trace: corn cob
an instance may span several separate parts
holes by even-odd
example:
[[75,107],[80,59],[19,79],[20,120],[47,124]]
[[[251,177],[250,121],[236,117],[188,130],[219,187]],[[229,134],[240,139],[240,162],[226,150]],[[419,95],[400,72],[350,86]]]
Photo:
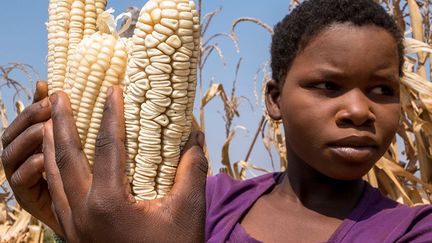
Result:
[[53,78],[54,74],[54,70],[55,60],[54,55],[55,51],[56,35],[56,29],[57,23],[56,18],[57,10],[56,12],[57,6],[57,0],[52,0],[49,2],[48,13],[49,17],[47,26],[48,34],[48,54],[47,59],[48,65],[47,63],[48,69],[47,71],[48,75],[48,86],[50,91],[53,90],[52,83]]
[[96,22],[98,13],[105,9],[106,1],[98,0],[50,0],[48,12],[49,12],[48,27],[48,77],[49,95],[56,91],[63,90],[67,71],[67,67],[69,67],[74,53],[77,46],[83,38],[92,35],[96,30]]
[[146,200],[161,197],[167,194],[172,187],[181,151],[187,140],[191,130],[192,114],[196,83],[197,65],[199,54],[199,22],[194,2],[186,0],[150,0],[141,11],[132,40],[132,52],[128,63],[127,74],[129,81],[124,93],[126,132],[126,146],[127,152],[126,173],[131,183],[132,191],[137,199]]
[[[59,90],[63,90],[69,95],[74,116],[83,147],[90,164],[93,164],[95,140],[100,126],[104,104],[108,87],[123,82],[128,56],[126,46],[118,36],[108,33],[96,32],[96,20],[98,8],[104,8],[106,1],[84,0],[77,0],[69,1],[67,6],[64,0],[51,0],[49,8],[49,17],[48,30],[49,40],[48,45],[49,52],[48,75],[53,81],[49,87],[50,94]],[[63,31],[60,38],[54,34],[59,28]],[[61,72],[57,71],[59,61],[63,66]],[[114,23],[113,17],[106,12],[104,17],[111,18]],[[104,30],[109,31],[108,27],[104,26]]]
[[95,0],[96,12],[97,16],[99,16],[103,11],[104,13],[107,4],[107,0]]
[[69,41],[68,30],[69,32],[70,12],[72,0],[52,0],[49,5],[49,9],[48,38],[48,48],[49,52],[48,61],[48,83],[51,93],[62,89],[63,84],[66,73],[67,60],[67,56]]
[[85,153],[90,163],[93,165],[96,139],[100,126],[107,89],[111,86],[120,84],[124,78],[127,62],[127,51],[126,47],[122,41],[110,34],[102,33],[97,32],[90,37],[83,40],[78,47],[75,60],[78,70],[76,77],[71,86],[71,103],[75,118],[77,127]]

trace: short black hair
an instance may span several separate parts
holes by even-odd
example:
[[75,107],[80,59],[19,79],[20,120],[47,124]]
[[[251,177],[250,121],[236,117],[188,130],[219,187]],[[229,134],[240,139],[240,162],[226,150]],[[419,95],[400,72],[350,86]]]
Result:
[[382,6],[372,0],[308,0],[303,2],[275,26],[271,47],[271,58],[272,78],[277,84],[282,84],[293,61],[296,56],[307,44],[312,38],[316,36],[319,32],[335,23],[350,23],[357,26],[374,25],[381,27],[388,31],[394,38],[398,46],[399,64],[399,77],[403,74],[402,69],[404,57],[403,37],[393,17],[388,14]]

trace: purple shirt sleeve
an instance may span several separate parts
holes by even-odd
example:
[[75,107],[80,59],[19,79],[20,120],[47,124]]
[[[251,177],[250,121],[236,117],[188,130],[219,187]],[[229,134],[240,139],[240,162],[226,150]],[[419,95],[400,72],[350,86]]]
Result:
[[[407,207],[391,200],[382,195],[380,191],[366,184],[362,197],[356,207],[332,235],[328,242],[432,242],[432,206]],[[206,192],[206,224],[205,228],[206,242],[242,242],[257,243],[258,241],[249,236],[239,223],[242,217],[258,198],[275,184],[277,179],[283,173],[272,173],[244,181],[236,181],[225,174],[209,177],[207,181]]]

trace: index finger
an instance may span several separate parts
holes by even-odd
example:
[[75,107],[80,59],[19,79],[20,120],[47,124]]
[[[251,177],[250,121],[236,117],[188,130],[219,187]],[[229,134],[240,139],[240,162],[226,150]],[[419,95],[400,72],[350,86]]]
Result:
[[42,81],[38,81],[36,85],[36,90],[34,94],[33,104],[27,107],[9,126],[4,132],[1,139],[2,139],[3,148],[7,147],[15,138],[29,127],[34,124],[48,120],[50,117],[50,105],[47,98],[48,90],[46,82]]
[[53,131],[55,146],[55,159],[63,181],[64,189],[70,203],[72,209],[76,206],[81,204],[83,198],[85,198],[91,183],[91,174],[88,162],[82,148],[81,141],[76,128],[71,106],[68,98],[66,94],[62,92],[57,92],[50,97],[52,105],[52,117]]
[[55,151],[54,138],[52,126],[52,121],[50,120],[45,123],[45,135],[43,143],[44,167],[46,174],[48,187],[51,198],[52,205],[58,222],[65,235],[67,236],[74,235],[69,231],[73,231],[72,211],[65,192],[61,176],[55,160]]
[[25,108],[24,111],[19,114],[16,118],[3,133],[1,138],[4,149],[5,148],[22,133],[28,128],[33,125],[38,123],[47,121],[51,115],[51,110],[50,103],[47,97]]
[[93,169],[94,177],[93,185],[95,189],[101,191],[105,190],[112,193],[113,192],[118,195],[122,192],[126,192],[127,179],[124,172],[126,156],[125,145],[125,123],[124,119],[122,89],[118,86],[114,86],[109,89],[108,92],[101,124],[95,147],[95,161]]

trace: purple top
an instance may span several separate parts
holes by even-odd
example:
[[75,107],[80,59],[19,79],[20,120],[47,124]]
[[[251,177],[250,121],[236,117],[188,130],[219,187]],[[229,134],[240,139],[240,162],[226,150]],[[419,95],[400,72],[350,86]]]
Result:
[[[357,205],[332,235],[328,242],[427,242],[432,242],[432,205],[424,206],[408,207],[391,200],[382,195],[378,190],[366,183],[363,194]],[[237,181],[224,174],[207,178],[206,195],[206,224],[205,228],[206,242],[259,242],[248,235],[238,222],[244,214],[260,196],[273,186],[282,173],[272,173],[244,181]]]

